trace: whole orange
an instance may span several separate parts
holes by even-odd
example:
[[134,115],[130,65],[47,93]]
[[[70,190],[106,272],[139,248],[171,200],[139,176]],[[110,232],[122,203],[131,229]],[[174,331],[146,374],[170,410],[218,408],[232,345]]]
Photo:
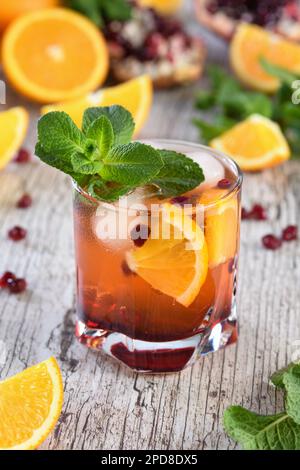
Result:
[[21,15],[36,9],[47,8],[56,6],[59,4],[59,0],[7,0],[3,1],[0,1],[0,31],[2,30],[10,23],[16,18]]

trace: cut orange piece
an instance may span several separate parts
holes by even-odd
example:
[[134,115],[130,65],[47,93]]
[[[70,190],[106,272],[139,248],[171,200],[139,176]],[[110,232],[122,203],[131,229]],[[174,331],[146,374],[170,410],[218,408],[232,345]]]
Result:
[[21,93],[34,100],[44,103],[48,103],[76,98],[94,90],[104,82],[108,72],[108,50],[103,36],[94,24],[82,15],[65,8],[52,8],[29,13],[20,17],[10,25],[4,33],[2,47],[2,61],[4,70],[12,85]]
[[29,116],[26,110],[22,107],[16,107],[0,113],[0,133],[1,137],[0,142],[0,170],[7,165],[7,164],[14,156],[18,150],[22,143],[25,137],[28,128]]
[[275,93],[280,84],[278,79],[266,73],[260,63],[260,59],[264,58],[271,63],[294,73],[300,73],[300,45],[285,39],[271,32],[257,26],[246,23],[242,23],[237,29],[230,46],[230,61],[233,69],[241,81],[247,85],[253,88],[270,93]]
[[1,415],[0,426],[0,450],[27,450],[37,448],[46,438],[56,424],[61,412],[63,400],[63,387],[61,373],[56,361],[53,357],[41,363],[29,368],[18,374],[1,382],[0,383],[0,411]]
[[239,221],[238,202],[235,196],[225,198],[228,191],[215,188],[210,188],[201,195],[200,200],[200,204],[207,205],[212,204],[212,208],[208,208],[205,212],[205,238],[208,246],[209,266],[212,268],[234,258],[238,248],[238,239]]
[[183,2],[183,0],[138,0],[138,2],[141,6],[146,7],[154,8],[154,9],[163,14],[171,14],[177,11],[181,6]]
[[208,256],[207,247],[203,232],[193,219],[179,208],[170,204],[163,204],[163,212],[155,220],[151,229],[151,237],[142,246],[127,253],[127,262],[130,269],[159,291],[173,298],[179,303],[186,307],[193,303],[206,279],[208,270]]
[[220,136],[214,139],[210,142],[210,146],[231,156],[244,171],[256,171],[275,166],[289,159],[291,154],[288,144],[278,124],[260,115],[253,115],[248,118]]
[[117,86],[106,88],[97,92],[87,95],[80,99],[69,102],[45,106],[41,109],[42,115],[52,111],[64,111],[69,114],[78,127],[81,127],[83,114],[86,108],[96,106],[100,106],[121,105],[130,111],[136,123],[135,134],[139,132],[147,119],[151,108],[153,92],[152,81],[148,75],[143,75]]
[[0,1],[0,30],[3,30],[5,27],[19,16],[34,10],[45,8],[54,7],[59,4],[59,0],[11,0],[7,1]]

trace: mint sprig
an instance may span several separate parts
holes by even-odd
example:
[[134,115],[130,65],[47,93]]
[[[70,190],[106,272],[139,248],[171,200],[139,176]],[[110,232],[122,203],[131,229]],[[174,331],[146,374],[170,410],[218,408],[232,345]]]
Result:
[[85,15],[98,26],[103,27],[106,21],[118,20],[119,21],[125,21],[130,19],[132,7],[126,0],[65,0],[65,5]]
[[300,364],[293,363],[272,375],[271,379],[276,387],[284,389],[285,395],[285,411],[276,415],[264,416],[250,411],[240,406],[232,406],[226,409],[224,416],[224,427],[228,434],[235,440],[242,445],[245,450],[300,450]]
[[38,141],[36,145],[36,155],[44,162],[70,175],[75,181],[95,198],[112,202],[132,191],[139,186],[150,185],[156,186],[159,197],[169,197],[183,194],[199,185],[204,179],[203,172],[199,165],[185,155],[170,151],[156,149],[148,145],[138,142],[131,142],[134,131],[134,122],[130,113],[124,108],[120,106],[90,108],[85,111],[83,118],[82,131],[77,127],[69,116],[63,112],[51,112],[42,117],[38,123]]

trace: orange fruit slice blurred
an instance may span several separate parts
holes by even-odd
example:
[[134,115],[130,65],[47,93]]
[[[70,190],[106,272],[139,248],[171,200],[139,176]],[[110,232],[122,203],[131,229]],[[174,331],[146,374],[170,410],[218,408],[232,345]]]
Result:
[[229,196],[226,198],[227,191],[216,188],[210,188],[201,195],[199,202],[204,205],[213,205],[205,211],[204,228],[205,238],[208,246],[209,266],[212,268],[221,264],[233,258],[238,250],[239,218],[239,208],[236,196]]
[[236,74],[242,82],[251,87],[266,92],[275,93],[279,86],[279,79],[270,75],[264,70],[260,63],[260,59],[263,58],[274,64],[291,72],[300,73],[300,45],[282,38],[279,36],[258,26],[246,23],[242,23],[237,29],[230,46],[230,60],[232,67]]
[[183,0],[138,0],[138,2],[141,6],[146,7],[154,8],[154,9],[163,14],[171,14],[177,11],[181,6],[183,2]]
[[0,143],[0,170],[6,166],[9,162],[15,155],[22,143],[25,137],[28,128],[29,116],[26,110],[22,107],[15,107],[0,113],[0,136],[1,134]]
[[61,373],[56,361],[53,357],[41,363],[29,368],[18,374],[1,382],[0,383],[0,408],[1,412],[0,429],[0,450],[24,450],[35,449],[43,442],[54,427],[60,415],[63,401],[63,387]]
[[45,8],[54,7],[58,5],[60,1],[56,0],[11,0],[7,1],[0,1],[0,30],[4,29],[7,25],[19,16],[34,10]]
[[208,258],[207,247],[203,232],[193,219],[179,208],[170,204],[164,204],[161,212],[151,228],[151,234],[142,247],[133,250],[127,253],[127,262],[130,269],[159,291],[173,298],[182,305],[187,307],[193,303],[206,279],[208,270]]
[[139,132],[147,119],[152,105],[153,89],[151,80],[148,75],[143,75],[117,86],[107,88],[91,94],[88,94],[77,100],[42,107],[41,112],[45,114],[51,111],[64,111],[69,114],[78,127],[81,127],[83,114],[86,108],[96,106],[100,106],[121,105],[130,111],[136,123],[135,134]]
[[101,33],[92,22],[83,16],[70,10],[62,8],[52,8],[29,13],[20,17],[9,26],[3,35],[2,48],[2,62],[5,73],[16,90],[33,100],[44,103],[48,103],[76,98],[95,89],[103,83],[108,73],[108,53],[105,41]]
[[211,147],[231,156],[244,171],[256,171],[275,166],[289,159],[291,154],[288,144],[278,124],[260,115],[255,114],[235,126],[220,136],[214,139],[210,143]]

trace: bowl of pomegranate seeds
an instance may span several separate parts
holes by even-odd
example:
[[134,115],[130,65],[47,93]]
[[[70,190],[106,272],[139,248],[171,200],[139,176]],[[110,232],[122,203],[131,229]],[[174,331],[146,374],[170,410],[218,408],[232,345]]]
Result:
[[118,81],[123,82],[143,74],[150,75],[156,88],[164,88],[196,80],[201,76],[205,58],[205,48],[203,42],[198,38],[190,36],[185,30],[182,24],[177,18],[162,16],[150,8],[143,8],[134,3],[131,19],[125,22],[117,21],[110,21],[105,26],[104,33],[108,43],[111,60],[111,69],[114,76]]
[[252,23],[274,31],[290,39],[300,41],[300,6],[298,0],[195,0],[196,12],[199,22],[209,29],[226,39],[230,39],[239,23],[244,22]]

